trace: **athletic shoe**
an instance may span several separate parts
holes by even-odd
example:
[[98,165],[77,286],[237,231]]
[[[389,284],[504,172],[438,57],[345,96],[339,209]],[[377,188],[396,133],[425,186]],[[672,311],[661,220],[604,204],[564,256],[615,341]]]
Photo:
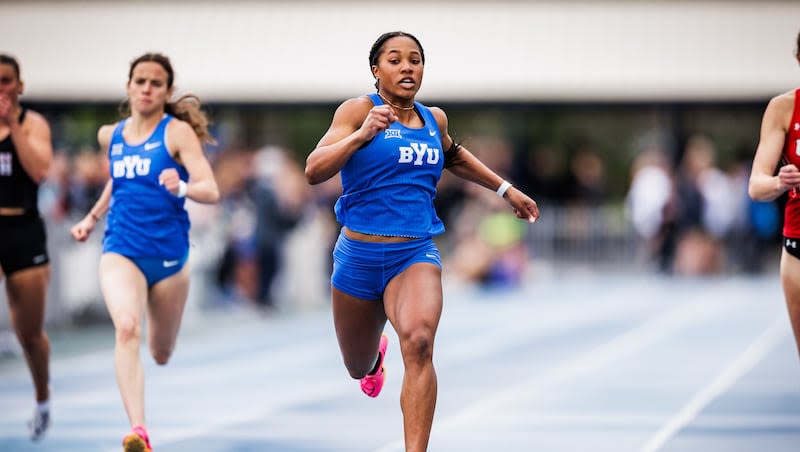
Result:
[[381,336],[379,347],[379,370],[374,374],[363,377],[360,381],[360,385],[363,392],[370,397],[377,397],[380,393],[384,384],[386,371],[384,366],[384,362],[388,344],[388,338],[385,334]]
[[149,438],[144,427],[142,426],[137,426],[132,429],[132,432],[123,439],[123,448],[124,452],[153,452],[149,442]]
[[32,441],[38,441],[42,439],[49,426],[50,421],[49,418],[49,411],[42,411],[35,408],[33,418],[28,422],[29,436]]

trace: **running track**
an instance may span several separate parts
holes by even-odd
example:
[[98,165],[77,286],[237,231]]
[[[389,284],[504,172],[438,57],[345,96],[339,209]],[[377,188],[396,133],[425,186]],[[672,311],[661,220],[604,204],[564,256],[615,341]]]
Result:
[[[641,276],[582,276],[541,279],[516,292],[447,289],[435,357],[439,381],[439,401],[429,451],[668,452],[793,452],[800,449],[800,363],[791,335],[777,276],[686,280]],[[245,311],[188,318],[172,362],[163,369],[146,360],[148,423],[156,451],[385,452],[402,450],[402,427],[398,400],[402,371],[396,338],[389,329],[388,382],[378,400],[364,397],[341,365],[328,310],[264,318]],[[21,357],[0,358],[0,451],[117,451],[128,426],[115,385],[112,350],[113,332],[107,327],[52,332],[53,424],[45,440],[35,445],[26,440],[24,424],[32,407],[31,385]]]

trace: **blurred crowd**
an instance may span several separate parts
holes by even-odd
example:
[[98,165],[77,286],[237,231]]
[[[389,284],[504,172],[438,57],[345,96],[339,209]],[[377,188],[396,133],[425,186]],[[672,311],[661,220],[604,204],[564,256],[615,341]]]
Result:
[[[766,253],[777,248],[781,210],[778,203],[754,203],[748,199],[749,153],[720,168],[714,143],[705,136],[689,138],[680,153],[669,153],[654,145],[639,153],[631,165],[627,194],[621,203],[609,194],[609,177],[603,157],[586,143],[566,150],[545,146],[517,151],[508,140],[494,137],[473,138],[465,145],[489,166],[533,196],[542,208],[542,223],[551,221],[552,235],[541,238],[541,243],[563,240],[573,249],[600,243],[612,248],[632,245],[633,254],[619,253],[611,265],[649,269],[675,275],[713,275],[732,271],[761,272]],[[293,309],[317,305],[327,300],[332,247],[339,231],[332,210],[341,188],[337,177],[315,187],[307,184],[296,152],[277,146],[267,146],[261,149],[229,148],[215,152],[211,159],[223,200],[216,205],[187,204],[192,220],[192,268],[206,281],[204,303],[219,306],[251,305],[267,312],[282,307],[291,299]],[[448,231],[437,240],[442,251],[446,281],[490,287],[515,287],[531,277],[532,266],[544,256],[531,234],[547,229],[544,223],[531,225],[516,219],[503,200],[494,193],[444,172],[435,203]],[[107,157],[94,149],[83,149],[75,153],[56,152],[50,175],[40,189],[40,209],[51,224],[66,227],[85,214],[100,194],[108,178]],[[606,224],[596,213],[612,204],[622,205],[625,221],[621,242],[612,240],[611,232],[620,225]],[[605,266],[609,263],[588,261],[589,265]]]
[[718,164],[718,154],[714,144],[708,137],[697,135],[689,138],[678,158],[671,158],[670,154],[655,146],[644,150],[633,163],[631,170],[631,182],[626,201],[632,224],[641,240],[642,253],[659,271],[679,275],[711,275],[733,271],[752,273],[762,271],[766,255],[778,253],[782,219],[781,202],[755,202],[749,198],[747,190],[752,154],[751,150],[741,151],[723,167]]

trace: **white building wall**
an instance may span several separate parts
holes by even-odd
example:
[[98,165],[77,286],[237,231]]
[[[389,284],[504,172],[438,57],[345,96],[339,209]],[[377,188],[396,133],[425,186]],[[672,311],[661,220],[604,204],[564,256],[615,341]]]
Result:
[[800,1],[453,1],[246,1],[35,1],[0,1],[0,50],[20,57],[29,100],[117,101],[123,98],[129,60],[148,50],[161,51],[172,57],[178,76],[178,89],[197,93],[207,100],[257,102],[337,101],[372,89],[367,57],[370,46],[381,32],[399,29],[413,33],[422,41],[427,59],[425,78],[420,98],[440,100],[545,101],[642,100],[758,100],[794,87],[800,79],[794,56],[794,42],[800,27]]

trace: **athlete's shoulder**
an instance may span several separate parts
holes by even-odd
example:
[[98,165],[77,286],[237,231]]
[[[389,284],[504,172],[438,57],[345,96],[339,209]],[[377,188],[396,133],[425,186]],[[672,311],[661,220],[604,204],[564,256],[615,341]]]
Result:
[[797,90],[795,89],[777,95],[771,98],[769,102],[768,107],[777,108],[793,108],[796,101],[796,96]]
[[350,98],[341,103],[338,109],[346,111],[361,111],[368,112],[374,105],[372,99],[367,95],[364,95],[356,97]]
[[114,131],[119,123],[103,124],[98,130],[97,135],[97,139],[100,144],[104,147],[108,145],[112,138]]
[[427,106],[427,107],[431,112],[433,116],[438,120],[436,121],[443,120],[447,121],[447,116],[443,109],[437,106]]
[[51,131],[49,123],[43,115],[33,110],[26,108],[24,112],[24,117],[20,125],[21,129],[35,137],[42,138],[49,140]]
[[446,132],[448,128],[448,119],[446,114],[442,108],[435,106],[427,106],[442,133]]
[[363,122],[374,105],[369,96],[365,95],[348,99],[341,103],[335,112],[334,117],[336,122],[347,122],[355,125],[359,125]]
[[194,129],[190,123],[177,117],[169,115],[165,119],[169,118],[165,128],[172,134],[174,130],[182,133],[186,133],[190,132],[194,133]]
[[766,123],[787,124],[794,115],[796,108],[796,90],[792,90],[775,96],[771,98],[764,112],[764,119]]

